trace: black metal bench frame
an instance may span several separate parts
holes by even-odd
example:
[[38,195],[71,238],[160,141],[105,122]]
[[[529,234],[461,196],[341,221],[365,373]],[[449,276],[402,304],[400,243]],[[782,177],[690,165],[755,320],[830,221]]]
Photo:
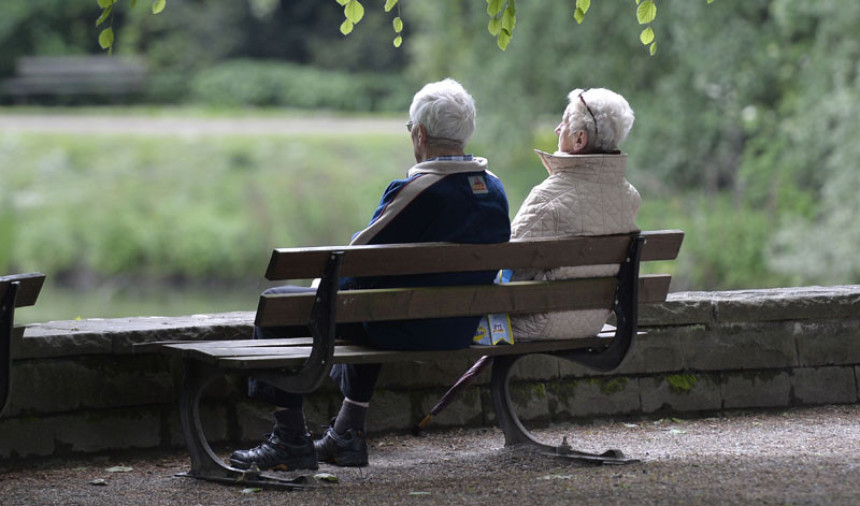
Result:
[[45,278],[45,274],[37,273],[24,274],[4,276],[0,277],[0,414],[5,409],[11,389],[12,342],[15,337],[14,315],[16,307],[30,306],[34,304],[41,290]]
[[[285,390],[297,393],[311,393],[325,380],[335,360],[338,284],[345,251],[331,250],[312,307],[309,324],[311,338],[289,339],[289,345],[303,347],[312,346],[302,365],[293,369],[262,364],[259,369],[246,370],[231,369],[223,363],[209,363],[194,351],[201,343],[162,343],[162,351],[173,353],[179,352],[184,359],[184,383],[180,397],[180,412],[181,422],[191,460],[191,468],[185,476],[226,483],[276,487],[290,489],[314,486],[306,477],[287,479],[257,470],[239,470],[226,465],[211,449],[204,434],[199,409],[201,397],[212,381],[230,373],[248,374]],[[632,234],[626,257],[620,264],[612,305],[616,318],[616,327],[608,346],[606,336],[574,341],[542,341],[516,344],[512,346],[473,347],[455,352],[385,352],[386,362],[404,360],[438,360],[453,354],[478,358],[484,355],[492,356],[491,392],[494,408],[505,437],[505,445],[531,448],[548,455],[596,464],[623,464],[638,461],[627,457],[618,449],[597,454],[575,450],[568,446],[566,440],[559,446],[546,445],[538,441],[524,426],[517,415],[509,391],[511,371],[518,360],[530,354],[541,353],[556,356],[602,372],[608,372],[618,367],[626,356],[637,333],[637,320],[640,286],[649,287],[639,276],[640,255],[649,233]],[[257,345],[262,348],[285,345],[280,339],[248,342],[237,342],[237,346]],[[662,287],[654,290],[661,293],[644,302],[657,302],[664,300],[668,285],[668,276],[662,276]],[[231,347],[231,343],[210,342],[214,348]],[[684,237],[681,231],[667,231],[677,236]]]

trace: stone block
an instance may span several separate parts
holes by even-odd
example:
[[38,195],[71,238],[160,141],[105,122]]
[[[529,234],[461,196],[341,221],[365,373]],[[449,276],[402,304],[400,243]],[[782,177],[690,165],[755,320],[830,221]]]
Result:
[[18,342],[13,342],[11,352],[13,360],[19,360],[35,358],[48,358],[55,357],[110,354],[112,347],[112,342],[109,336],[100,333],[84,332],[77,330],[76,322],[65,325],[58,325],[65,322],[34,323],[26,327],[23,337]]
[[[224,404],[216,404],[205,402],[200,405],[200,417],[205,437],[210,444],[223,443],[230,440],[230,427],[232,419],[231,411],[234,407]],[[163,415],[166,419],[167,434],[163,434],[162,438],[165,444],[173,448],[185,448],[185,441],[181,426],[181,421],[178,408],[165,411]],[[257,433],[257,437],[271,430],[270,423],[268,429]]]
[[815,368],[798,368],[793,370],[791,374],[791,383],[795,400],[802,404],[829,404],[854,403],[858,401],[857,386],[854,367],[819,367]]
[[64,425],[66,419],[30,416],[31,417],[7,418],[0,419],[0,460],[31,457],[43,457],[53,455],[56,450],[54,434]]
[[765,370],[763,371],[755,371],[728,373],[722,374],[720,387],[724,408],[747,408],[788,406],[790,402],[791,383],[789,377],[789,373],[784,371]]
[[15,347],[13,357],[18,358],[40,358],[90,354],[132,354],[134,344],[162,341],[244,339],[250,339],[254,312],[235,312],[217,314],[174,317],[146,317],[57,321],[27,325],[23,339]]
[[[376,387],[382,389],[388,388],[399,389],[432,388],[441,385],[452,385],[473,365],[474,361],[460,358],[450,360],[433,362],[409,362],[384,364]],[[476,380],[484,383],[489,381],[489,368]]]
[[[482,425],[484,420],[480,388],[474,387],[465,390],[462,394],[445,407],[441,412],[434,416],[431,423],[433,427],[451,427],[474,426]],[[444,390],[437,391],[429,391],[419,401],[420,410],[414,418],[413,424],[420,422],[433,408],[444,394]]]
[[662,411],[703,411],[716,410],[721,407],[720,391],[718,378],[709,374],[698,374],[682,373],[684,374],[666,375],[639,378],[639,384],[642,412],[647,413]]
[[860,286],[804,287],[713,292],[717,322],[745,322],[791,320],[823,320],[835,318],[856,318],[860,311]]
[[548,421],[551,419],[550,404],[550,395],[547,389],[546,384],[534,382],[512,382],[509,386],[511,401],[518,417],[523,421]]
[[509,378],[513,381],[523,381],[532,382],[557,380],[560,375],[560,366],[567,361],[559,358],[547,355],[537,354],[523,357],[516,362],[511,369]]
[[685,358],[686,368],[690,370],[708,371],[748,369],[761,369],[784,368],[796,366],[798,362],[796,345],[790,328],[792,324],[788,322],[776,322],[772,323],[755,323],[751,324],[741,323],[718,325],[703,332],[695,332],[679,336],[681,345]]
[[11,373],[12,388],[7,416],[13,416],[20,413],[41,414],[66,412],[86,408],[104,408],[158,404],[174,398],[173,373],[156,357],[123,357],[117,360],[100,359],[93,356],[82,357],[18,361],[14,363]]
[[685,366],[685,360],[681,343],[682,335],[691,340],[695,340],[705,332],[705,327],[701,325],[644,329],[648,333],[635,338],[629,355],[617,370],[611,373],[620,375],[631,374],[656,374],[683,370]]
[[656,325],[661,326],[689,325],[698,324],[709,324],[714,321],[712,297],[712,292],[679,292],[668,294],[666,302],[657,304],[640,304],[639,309],[639,326],[643,328]]
[[374,395],[368,414],[367,427],[368,431],[377,433],[384,432],[402,430],[411,426],[418,422],[413,412],[410,394],[393,391],[378,390]]
[[70,453],[91,453],[110,450],[146,448],[154,448],[160,446],[160,417],[153,411],[128,409],[92,412],[61,417],[64,421],[56,426],[53,434],[58,450]]
[[569,379],[548,384],[549,405],[554,421],[566,421],[571,418],[595,416],[605,416],[621,414],[639,411],[641,407],[639,385],[639,380],[620,376],[573,379]]
[[860,320],[838,320],[793,322],[792,331],[796,341],[799,355],[799,363],[803,366],[816,366],[854,364],[860,363]]

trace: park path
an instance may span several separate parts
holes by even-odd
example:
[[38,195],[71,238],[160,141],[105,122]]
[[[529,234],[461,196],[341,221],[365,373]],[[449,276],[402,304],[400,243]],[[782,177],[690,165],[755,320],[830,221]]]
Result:
[[30,133],[97,134],[192,136],[209,135],[309,135],[330,134],[343,135],[370,134],[391,135],[406,134],[403,119],[325,116],[293,117],[263,115],[259,116],[225,117],[181,116],[177,115],[163,116],[130,115],[109,113],[105,114],[67,114],[11,113],[3,111],[0,115],[0,134]]

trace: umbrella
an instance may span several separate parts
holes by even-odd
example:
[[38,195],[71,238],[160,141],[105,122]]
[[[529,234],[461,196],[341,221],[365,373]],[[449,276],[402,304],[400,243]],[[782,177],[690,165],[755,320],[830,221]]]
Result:
[[488,356],[482,356],[458,379],[440,399],[425,418],[413,428],[413,434],[418,435],[429,423],[432,419],[454,400],[459,397],[462,393],[475,379],[492,361],[492,357]]

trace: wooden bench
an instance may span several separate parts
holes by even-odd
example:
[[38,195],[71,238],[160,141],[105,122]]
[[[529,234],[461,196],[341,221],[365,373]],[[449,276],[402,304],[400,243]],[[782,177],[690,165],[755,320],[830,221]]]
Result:
[[104,55],[100,56],[25,57],[17,60],[15,76],[0,83],[0,94],[20,101],[29,97],[84,96],[114,96],[135,94],[143,91],[148,71],[147,65],[139,59],[126,59]]
[[[444,361],[456,357],[479,358],[486,355],[493,356],[491,387],[494,408],[504,434],[506,446],[525,445],[546,453],[594,463],[622,463],[632,461],[615,449],[599,455],[577,451],[566,445],[555,447],[539,443],[518,419],[508,391],[509,371],[520,357],[538,352],[568,359],[600,371],[611,371],[623,361],[637,332],[637,304],[665,302],[670,280],[669,274],[639,276],[639,261],[675,259],[683,239],[682,231],[658,231],[633,234],[536,240],[487,245],[451,244],[419,244],[275,249],[265,276],[271,280],[322,278],[316,293],[261,296],[255,324],[264,327],[308,324],[310,337],[288,339],[160,343],[160,350],[182,356],[185,373],[180,399],[181,422],[192,464],[187,476],[222,482],[296,487],[301,485],[255,471],[243,471],[226,466],[213,452],[203,434],[199,411],[199,399],[209,383],[227,373],[240,373],[261,379],[294,393],[311,393],[324,381],[334,363],[381,363],[411,361]],[[336,322],[381,321],[505,313],[524,313],[613,307],[616,317],[616,333],[578,339],[518,343],[513,345],[475,346],[459,351],[390,351],[338,342],[335,333]],[[537,269],[594,264],[620,264],[618,277],[518,282],[495,285],[431,287],[337,291],[340,276],[371,276],[512,269]]]
[[15,308],[34,305],[38,297],[45,279],[45,275],[40,273],[29,273],[16,275],[0,276],[0,414],[4,409],[7,403],[11,385],[11,364],[12,358],[11,351],[12,341],[21,337],[24,328],[14,326],[14,316]]

